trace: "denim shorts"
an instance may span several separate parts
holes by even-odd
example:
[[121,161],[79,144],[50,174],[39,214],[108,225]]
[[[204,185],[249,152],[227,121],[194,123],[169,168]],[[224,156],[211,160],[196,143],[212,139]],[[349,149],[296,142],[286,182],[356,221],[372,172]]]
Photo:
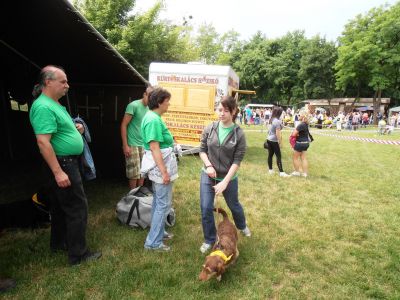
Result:
[[300,152],[307,151],[307,150],[309,147],[309,142],[300,142],[296,141],[294,148],[295,151]]

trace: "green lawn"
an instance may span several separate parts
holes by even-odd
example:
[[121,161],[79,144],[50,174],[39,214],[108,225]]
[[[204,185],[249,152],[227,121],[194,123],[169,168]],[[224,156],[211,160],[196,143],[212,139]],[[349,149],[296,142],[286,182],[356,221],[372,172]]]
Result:
[[[262,148],[265,132],[247,130],[248,150],[239,174],[240,196],[253,236],[249,238],[241,237],[239,243],[240,256],[236,265],[229,269],[220,282],[201,283],[197,279],[204,257],[198,250],[202,242],[198,187],[201,162],[198,156],[187,156],[180,160],[180,176],[174,187],[174,204],[178,221],[171,230],[175,235],[170,253],[150,253],[143,250],[146,231],[130,229],[119,224],[114,212],[117,201],[127,191],[125,180],[113,181],[99,180],[85,185],[90,204],[88,241],[91,248],[103,250],[102,260],[69,268],[65,255],[49,253],[49,229],[18,231],[6,231],[0,239],[0,275],[16,278],[18,284],[16,289],[1,296],[5,299],[254,299],[364,299],[369,298],[400,299],[400,197],[399,180],[400,146],[384,145],[338,139],[316,135],[308,153],[310,165],[309,178],[283,178],[267,175],[266,154]],[[292,171],[291,156],[288,140],[289,131],[284,131],[283,167],[288,173]]]

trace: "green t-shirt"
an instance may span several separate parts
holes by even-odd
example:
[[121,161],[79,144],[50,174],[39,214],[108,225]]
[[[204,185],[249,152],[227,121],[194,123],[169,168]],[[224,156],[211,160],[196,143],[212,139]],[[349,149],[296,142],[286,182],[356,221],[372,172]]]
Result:
[[127,130],[127,141],[129,146],[143,146],[143,142],[141,134],[141,124],[144,116],[147,112],[149,110],[147,106],[144,106],[141,100],[135,100],[128,104],[124,113],[132,116],[132,118],[128,125]]
[[234,123],[232,126],[228,127],[227,128],[223,127],[222,123],[219,123],[218,134],[219,143],[221,146],[228,135],[233,129],[235,125]]
[[174,144],[173,138],[171,134],[166,125],[159,115],[153,111],[148,111],[144,117],[142,122],[141,129],[142,136],[144,149],[150,150],[150,142],[155,141],[159,142],[160,149],[164,149],[169,147],[173,147],[173,142]]
[[76,128],[70,116],[65,107],[43,94],[41,94],[34,102],[30,111],[30,119],[35,135],[44,134],[52,134],[50,142],[56,155],[62,156],[71,155],[80,155],[83,151],[83,138]]

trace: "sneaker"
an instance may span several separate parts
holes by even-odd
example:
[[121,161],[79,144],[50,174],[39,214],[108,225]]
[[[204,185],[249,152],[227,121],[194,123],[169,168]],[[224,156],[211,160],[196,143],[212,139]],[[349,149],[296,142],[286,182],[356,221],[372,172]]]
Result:
[[160,246],[156,247],[150,247],[145,245],[144,247],[146,251],[147,250],[156,251],[167,252],[171,250],[171,247],[168,246],[162,243],[161,242]]
[[307,173],[302,173],[301,176],[306,178],[308,176]]
[[251,236],[251,232],[249,228],[246,226],[246,228],[242,230],[240,230],[241,232],[244,236],[249,237]]
[[289,175],[294,176],[299,176],[302,174],[300,172],[296,171],[293,172]]
[[76,259],[70,260],[70,265],[79,265],[80,263],[90,261],[99,259],[102,255],[102,253],[100,252],[95,252],[87,251],[85,254],[80,257]]
[[6,292],[15,287],[16,286],[16,282],[12,279],[8,278],[2,279],[4,278],[0,278],[0,292]]
[[269,170],[269,174],[272,175],[275,173],[274,170],[270,169]]
[[280,174],[280,177],[288,177],[292,176],[284,172],[280,172],[279,176]]
[[207,243],[203,243],[200,248],[201,253],[205,254],[207,252],[211,249],[212,245]]
[[174,236],[174,234],[170,233],[169,233],[166,231],[165,231],[163,236],[163,240],[169,240],[173,238]]

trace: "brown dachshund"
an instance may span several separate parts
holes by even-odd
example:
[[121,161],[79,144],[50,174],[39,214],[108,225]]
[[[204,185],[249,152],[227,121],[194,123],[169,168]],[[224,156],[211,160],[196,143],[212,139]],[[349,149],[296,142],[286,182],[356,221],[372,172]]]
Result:
[[220,282],[222,275],[228,266],[234,263],[239,255],[239,252],[237,248],[238,237],[237,230],[235,226],[229,219],[225,210],[219,208],[213,209],[223,215],[223,219],[218,226],[217,231],[217,237],[218,239],[212,249],[212,252],[206,257],[205,262],[202,267],[202,270],[199,275],[199,280],[206,281],[214,277]]

